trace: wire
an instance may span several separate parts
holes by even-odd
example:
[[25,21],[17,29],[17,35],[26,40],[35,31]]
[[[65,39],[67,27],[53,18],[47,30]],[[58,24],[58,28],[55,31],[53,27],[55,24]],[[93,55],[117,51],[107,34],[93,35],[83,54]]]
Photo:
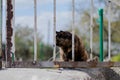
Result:
[[[53,55],[52,57],[48,59],[48,61],[52,61],[53,59]],[[56,57],[59,53],[59,50],[56,54]]]

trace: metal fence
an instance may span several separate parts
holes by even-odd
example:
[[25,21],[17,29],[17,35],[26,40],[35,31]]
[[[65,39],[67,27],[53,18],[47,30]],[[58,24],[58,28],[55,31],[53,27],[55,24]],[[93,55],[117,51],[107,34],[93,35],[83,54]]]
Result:
[[[12,58],[11,58],[15,52],[14,36],[15,36],[14,30],[15,24],[15,0],[7,0],[6,3],[6,13],[7,11],[6,16],[6,28],[7,32],[6,36],[7,34],[6,40],[7,38],[7,45],[6,49],[7,53],[6,56],[7,54],[7,60],[6,60],[9,64],[9,66],[12,66]],[[53,33],[54,38],[54,42],[53,44],[54,48],[53,53],[53,61],[55,61],[49,64],[53,67],[54,67],[53,64],[58,65],[58,67],[87,67],[85,66],[90,67],[104,67],[119,66],[119,63],[107,62],[109,63],[94,63],[96,64],[87,62],[82,63],[68,62],[67,63],[63,62],[64,63],[60,62],[56,62],[56,16],[57,18],[56,13],[56,0],[53,0],[54,3],[52,4],[54,5],[53,8],[54,12],[53,10],[53,23],[54,29],[53,27],[54,35]],[[35,64],[36,62],[37,64],[37,0],[34,0],[34,60],[33,58]],[[72,16],[71,14],[72,20],[72,61],[74,61],[74,56],[75,58],[74,51],[74,37],[75,31],[74,33],[75,19],[75,0],[72,0],[72,12],[71,10]],[[90,53],[91,53],[90,56],[91,60],[93,58],[92,54],[93,48],[92,50],[93,46],[93,43],[92,45],[93,41],[93,15],[92,15],[94,4],[93,5],[93,0],[90,0],[92,8],[91,6],[91,10],[90,25]],[[109,8],[108,12],[109,17],[108,22],[108,32],[109,36],[108,34],[109,48],[108,46],[109,51],[108,55],[109,61],[111,58],[111,29],[110,31],[111,27],[111,15],[110,17],[111,9],[111,3],[113,2],[108,0],[109,4]],[[0,31],[2,32],[2,0],[0,0],[1,5],[0,12],[1,10],[0,17]],[[100,49],[102,49],[102,52],[99,53],[101,53],[101,57],[100,58],[102,62],[103,60],[103,45],[101,45]],[[2,33],[0,35],[0,43],[2,43]],[[19,65],[20,64],[19,62],[15,62],[15,64]],[[100,45],[101,44],[103,44],[103,40],[102,38],[101,41]],[[103,23],[101,20],[101,25],[103,28]],[[102,19],[103,17],[103,13],[99,15],[102,15]],[[45,65],[47,64],[43,63],[40,65],[45,64]],[[104,35],[102,33],[101,33],[101,35]],[[1,46],[0,44],[0,48],[2,48]],[[103,37],[104,36],[101,36],[101,38]],[[114,0],[113,3],[115,3]],[[24,64],[24,62],[21,63]],[[38,66],[40,66],[39,64]],[[75,66],[72,66],[73,65]]]

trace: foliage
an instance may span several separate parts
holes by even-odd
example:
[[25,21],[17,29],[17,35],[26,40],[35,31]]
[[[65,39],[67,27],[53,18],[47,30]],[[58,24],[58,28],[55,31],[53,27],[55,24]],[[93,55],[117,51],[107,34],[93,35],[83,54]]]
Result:
[[120,61],[120,52],[119,54],[112,57],[112,61],[116,62]]
[[42,43],[40,43],[40,47],[38,48],[40,48],[40,52],[37,53],[39,53],[38,56],[40,60],[44,61],[48,60],[52,57],[53,53],[53,49],[52,46]]
[[[24,60],[33,60],[34,52],[34,41],[33,36],[34,38],[33,34],[34,34],[33,28],[31,28],[27,26],[25,26],[17,25],[15,29],[15,46],[16,50],[15,53],[17,59],[20,58],[22,58]],[[47,45],[46,45],[40,40],[43,39],[39,36],[37,36],[37,42],[38,40],[37,44],[38,42],[37,47],[38,58],[42,58],[43,59],[39,59],[42,60],[44,60],[50,58],[48,57],[52,56],[51,52],[52,54],[52,47]],[[44,51],[42,53],[44,54],[43,58],[41,57],[40,52],[40,50]],[[40,49],[41,47],[40,48],[40,43],[42,43],[43,45],[42,49]]]
[[[96,6],[96,4],[95,6],[96,2],[94,2],[95,4],[94,3],[93,17],[94,15],[93,20],[93,26],[92,24],[93,28],[93,53],[98,54],[99,54],[99,17],[98,12],[97,12],[101,5],[105,5],[103,6],[102,6],[104,10],[104,16],[103,14],[104,18],[103,22],[104,26],[103,28],[104,36],[104,50],[105,56],[107,56],[108,50],[108,20],[110,19],[108,15],[108,4],[106,2],[108,1],[103,0],[99,0],[97,1],[101,3],[96,3],[100,6]],[[80,35],[80,36],[84,42],[85,44],[85,46],[89,51],[90,47],[90,22],[91,14],[90,16],[91,9],[90,9],[91,7],[88,8],[83,10],[82,8],[81,10],[81,7],[78,3],[76,10],[77,14],[78,12],[76,19],[77,17],[76,21],[74,29],[75,29],[76,34]],[[115,5],[116,4],[112,4],[111,11],[113,11],[109,14],[111,14],[110,18],[111,16],[111,42],[114,44],[115,43],[119,44],[120,42],[120,37],[119,39],[120,31],[120,7]],[[118,46],[114,45],[111,45],[111,51],[115,50],[116,49],[113,49],[117,47],[118,50]],[[70,21],[69,27],[70,25],[70,29],[67,30],[71,31],[71,27],[72,25]]]

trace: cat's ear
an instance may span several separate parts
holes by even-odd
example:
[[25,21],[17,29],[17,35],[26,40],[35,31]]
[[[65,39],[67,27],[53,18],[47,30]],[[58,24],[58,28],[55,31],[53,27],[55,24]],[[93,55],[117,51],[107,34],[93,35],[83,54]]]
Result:
[[59,33],[57,30],[56,33]]
[[60,32],[65,32],[61,30]]

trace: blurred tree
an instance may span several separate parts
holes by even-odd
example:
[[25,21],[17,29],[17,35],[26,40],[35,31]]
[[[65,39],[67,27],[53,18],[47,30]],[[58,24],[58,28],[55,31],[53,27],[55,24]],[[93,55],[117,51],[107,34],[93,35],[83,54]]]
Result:
[[27,26],[25,26],[17,25],[15,29],[15,47],[16,51],[15,52],[16,58],[22,58],[24,60],[31,59],[33,56],[33,49],[30,48],[33,46],[33,29]]
[[[100,7],[100,5],[104,8],[104,42],[107,43],[108,43],[108,18],[109,20],[108,13],[108,5],[107,1],[103,0],[99,0],[95,2],[94,0],[94,5],[95,5],[94,8],[93,17],[94,15],[93,22],[93,45],[94,47],[93,52],[96,51],[94,52],[98,54],[99,52],[99,19],[98,12],[97,12]],[[90,7],[86,9],[80,9],[82,8],[80,4],[78,3],[77,7],[76,8],[76,13],[78,13],[77,16],[75,30],[77,33],[77,34],[81,36],[83,40],[85,40],[86,43],[85,46],[87,45],[87,47],[89,47],[90,35]],[[111,10],[112,8],[111,15],[111,19],[112,17],[111,22],[112,20],[111,25],[111,39],[112,43],[118,43],[119,45],[120,41],[120,37],[119,39],[120,31],[120,26],[119,28],[120,24],[120,6],[118,6],[114,4],[112,4]],[[107,52],[107,46],[103,48],[105,48],[104,50],[106,54]],[[114,45],[114,48],[119,46]],[[98,3],[98,6],[96,5],[95,4]],[[71,21],[69,25],[71,26]],[[113,50],[113,46],[112,44],[112,48]],[[68,30],[72,31],[69,29],[68,29]],[[113,51],[112,49],[111,51]],[[100,1],[100,4],[99,3]]]
[[120,61],[120,53],[112,57],[112,61],[116,62]]
[[53,54],[53,47],[50,45],[44,44],[42,41],[39,46],[40,46],[39,49],[40,47],[40,52],[38,52],[39,54],[39,59],[43,61],[49,60],[52,56]]
[[[111,25],[111,29],[112,35],[111,33],[112,38],[112,42],[120,42],[120,38],[117,36],[115,35],[120,35],[120,31],[119,33],[120,27],[119,28],[120,24],[120,7],[116,6],[118,7],[113,7],[112,11],[113,9],[113,13],[111,14],[112,20]],[[88,11],[84,11],[83,15],[81,17],[80,24],[84,26],[85,26],[86,23],[89,27],[90,23],[90,15]],[[94,26],[93,24],[94,29],[93,27],[94,31],[94,40],[95,42],[97,38],[98,40],[99,28],[99,24],[97,20],[98,20],[98,17],[94,17],[93,22]],[[104,14],[104,41],[107,41],[108,37],[107,38],[108,34],[108,21],[109,17],[107,20],[108,15],[106,14]],[[104,12],[107,13],[107,11]],[[115,14],[117,15],[112,15]]]
[[[33,28],[31,28],[27,26],[25,26],[17,25],[15,29],[15,45],[16,51],[15,52],[16,58],[22,58],[24,60],[33,60],[34,50],[34,41],[33,40],[34,36],[33,31],[34,33]],[[39,36],[37,36],[38,45],[37,43],[38,49],[37,51],[38,55],[38,61],[39,59],[42,60],[46,60],[52,56],[52,47],[48,45],[46,45],[42,42],[42,38],[39,34]],[[42,49],[39,44],[40,43],[44,44],[43,45]],[[43,54],[44,55],[42,59],[39,58],[41,58],[41,54]],[[40,53],[40,50],[42,50],[42,53]]]

